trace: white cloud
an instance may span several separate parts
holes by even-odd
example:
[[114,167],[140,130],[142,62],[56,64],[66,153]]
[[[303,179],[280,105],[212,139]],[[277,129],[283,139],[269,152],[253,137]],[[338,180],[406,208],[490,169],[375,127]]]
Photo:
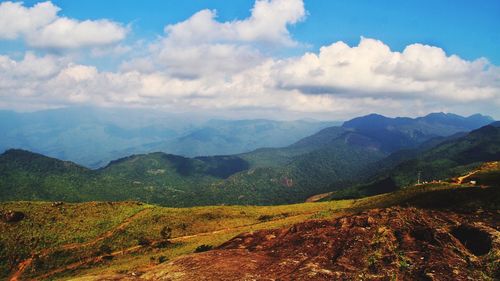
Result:
[[32,46],[46,48],[76,48],[106,45],[120,41],[125,38],[127,30],[122,26],[108,20],[97,20],[93,21],[87,20],[83,21],[79,21],[67,18],[59,18],[53,22],[32,33],[28,33],[26,36],[27,43]]
[[[469,61],[454,55],[448,55],[441,48],[419,44],[408,45],[402,52],[393,51],[380,40],[362,38],[357,47],[338,42],[323,47],[316,53],[311,52],[283,59],[274,58],[266,49],[269,44],[287,48],[295,44],[286,27],[303,19],[306,13],[302,1],[256,1],[250,18],[220,23],[212,10],[200,11],[185,21],[165,27],[165,35],[149,45],[144,43],[133,47],[117,45],[92,47],[91,55],[98,57],[124,53],[133,53],[132,59],[124,61],[118,71],[103,71],[94,66],[75,63],[71,58],[51,55],[39,55],[29,52],[20,61],[0,54],[0,107],[18,109],[82,104],[103,106],[158,107],[173,111],[202,111],[262,117],[293,118],[308,117],[341,119],[374,112],[391,115],[419,115],[438,110],[452,111],[465,114],[480,112],[498,116],[497,110],[500,105],[500,69],[484,59]],[[9,9],[0,8],[0,14],[10,9],[40,15],[51,20],[32,19],[34,23],[24,23],[15,29],[5,30],[0,16],[0,36],[7,38],[23,37],[31,43],[53,41],[55,45],[40,43],[36,46],[75,48],[79,46],[101,44],[107,38],[86,34],[90,30],[117,33],[114,23],[106,21],[78,21],[57,17],[58,8],[47,2],[28,8],[7,1]],[[49,30],[33,35],[31,30]]]
[[70,18],[56,16],[61,9],[50,2],[39,3],[31,7],[24,7],[21,2],[12,2],[8,1],[0,4],[0,39],[9,40],[23,38],[29,46],[40,48],[71,49],[77,48],[107,45],[118,42],[125,38],[128,30],[120,24],[105,19],[80,21]]
[[233,42],[252,42],[277,43],[287,45],[293,45],[297,43],[291,38],[287,27],[304,19],[305,15],[304,5],[302,0],[257,0],[252,10],[251,16],[248,19],[225,22],[220,22],[216,21],[216,12],[212,10],[203,10],[195,14],[185,21],[165,27],[168,39],[174,41],[178,44],[186,44],[191,45],[196,43]]
[[[244,114],[250,112],[268,117],[290,117],[345,118],[375,112],[391,115],[416,115],[439,110],[452,111],[467,114],[480,111],[494,115],[500,103],[500,69],[483,60],[467,61],[455,56],[435,55],[442,53],[434,47],[419,45],[410,45],[402,53],[390,51],[382,42],[370,39],[363,39],[358,46],[350,47],[340,42],[325,47],[317,54],[309,53],[302,56],[283,60],[264,58],[258,64],[233,72],[229,71],[223,76],[218,73],[208,73],[187,79],[159,69],[150,69],[146,72],[132,69],[115,72],[102,72],[91,66],[80,65],[52,56],[38,57],[28,53],[20,62],[0,55],[0,106],[20,107],[46,106],[48,102],[56,106],[64,106],[76,104],[86,104],[102,106],[157,107],[173,111],[202,111],[222,113]],[[421,76],[422,67],[434,71],[434,77]],[[407,51],[417,47],[419,53],[418,58],[406,55]]]
[[147,57],[136,58],[130,61],[123,63],[122,68],[127,70],[136,69],[151,71],[152,69],[161,70],[177,77],[182,77],[190,79],[206,75],[218,74],[224,76],[244,70],[262,63],[265,57],[260,50],[259,46],[289,47],[297,45],[290,35],[287,27],[301,21],[305,16],[305,10],[302,0],[257,0],[253,8],[250,17],[240,20],[222,22],[216,21],[216,12],[212,10],[203,10],[196,13],[186,20],[179,23],[168,25],[164,28],[166,35],[149,47],[151,51]]
[[453,101],[469,101],[498,99],[500,86],[498,79],[500,75],[498,69],[491,65],[484,59],[469,61],[464,60],[455,55],[447,56],[443,50],[439,48],[420,44],[409,45],[401,52],[394,52],[386,45],[380,41],[372,39],[362,38],[358,46],[351,47],[342,42],[338,42],[321,48],[318,54],[308,53],[298,58],[292,58],[278,63],[273,73],[280,87],[287,89],[296,89],[306,94],[324,94],[351,97],[369,97],[402,99],[409,98],[435,99]]
[[55,20],[60,9],[52,4],[51,2],[45,2],[39,3],[30,8],[23,7],[22,2],[12,2],[9,1],[0,3],[0,39],[15,39],[25,34],[34,32],[38,29],[50,23]]

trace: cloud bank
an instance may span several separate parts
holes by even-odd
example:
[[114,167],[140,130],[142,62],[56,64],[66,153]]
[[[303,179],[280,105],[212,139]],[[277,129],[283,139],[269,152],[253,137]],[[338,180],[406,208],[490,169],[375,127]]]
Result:
[[[76,63],[68,56],[27,52],[21,60],[0,54],[0,107],[22,109],[83,105],[163,108],[170,111],[203,111],[230,115],[250,113],[256,116],[283,118],[315,117],[320,118],[346,118],[371,112],[377,112],[392,115],[417,115],[435,111],[451,111],[467,114],[479,111],[494,115],[500,105],[500,68],[483,59],[470,61],[445,53],[442,48],[415,43],[400,52],[391,50],[389,46],[376,39],[362,38],[357,46],[350,46],[340,41],[320,48],[318,52],[309,52],[298,56],[278,58],[272,48],[293,48],[300,43],[294,40],[289,27],[305,19],[306,11],[303,2],[299,0],[256,1],[248,19],[223,22],[217,20],[216,11],[202,10],[184,21],[166,26],[163,33],[157,40],[146,44],[145,53],[126,59],[116,71],[101,71],[96,66]],[[48,1],[28,8],[18,3],[7,2],[0,5],[0,39],[9,40],[22,37],[30,47],[74,48],[107,44],[118,44],[126,35],[126,28],[121,24],[104,19],[95,21],[80,21],[57,17],[58,8]],[[14,15],[26,19],[13,26],[6,25],[3,15]],[[88,31],[98,36],[86,37]],[[44,31],[34,36],[33,30]],[[108,33],[116,36],[103,36]]]

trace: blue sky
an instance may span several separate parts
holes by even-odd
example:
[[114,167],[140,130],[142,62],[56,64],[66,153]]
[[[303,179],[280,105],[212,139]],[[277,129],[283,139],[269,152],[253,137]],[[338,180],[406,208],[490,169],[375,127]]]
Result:
[[23,2],[0,1],[0,43],[0,53],[5,73],[0,67],[0,108],[27,110],[80,105],[139,107],[158,107],[166,110],[215,112],[232,116],[242,115],[276,118],[309,117],[327,119],[345,118],[371,112],[393,115],[420,115],[435,111],[451,111],[467,115],[477,112],[495,115],[500,102],[500,51],[500,1],[427,1],[333,1],[271,0],[121,1],[69,1],[57,0],[46,2],[28,0]]
[[[407,1],[390,1],[386,0],[376,1],[305,1],[305,7],[309,14],[306,20],[291,28],[294,38],[300,41],[310,43],[314,49],[339,40],[355,45],[361,36],[380,39],[395,50],[401,50],[407,45],[416,42],[439,46],[451,54],[457,54],[466,59],[474,59],[485,57],[498,66],[500,62],[500,0],[482,0],[478,1],[462,0],[437,1],[433,0]],[[169,1],[101,0],[71,1],[56,0],[52,2],[62,8],[62,14],[79,19],[92,19],[107,18],[124,23],[133,23],[134,38],[151,38],[162,33],[165,25],[182,21],[201,9],[216,9],[219,20],[226,21],[248,17],[254,1],[250,0],[227,1],[223,0]],[[23,1],[28,5],[32,5],[40,1]]]

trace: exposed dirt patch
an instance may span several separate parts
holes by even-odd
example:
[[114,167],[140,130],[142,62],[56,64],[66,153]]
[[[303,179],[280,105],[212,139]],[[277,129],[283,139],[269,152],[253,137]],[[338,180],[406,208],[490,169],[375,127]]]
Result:
[[475,227],[467,225],[462,225],[455,228],[451,231],[452,235],[456,237],[470,252],[477,256],[481,256],[489,253],[492,249],[492,239],[489,233],[485,231]]
[[305,202],[316,202],[320,200],[329,196],[330,196],[336,192],[328,192],[326,193],[325,193],[314,195],[308,198],[307,198]]
[[458,214],[453,212],[424,210],[412,208],[388,208],[371,210],[357,215],[353,215],[331,220],[317,220],[304,222],[288,228],[258,231],[239,235],[214,250],[185,256],[152,269],[137,278],[144,280],[490,280],[494,280],[499,269],[500,252],[499,211],[486,211],[478,213]]

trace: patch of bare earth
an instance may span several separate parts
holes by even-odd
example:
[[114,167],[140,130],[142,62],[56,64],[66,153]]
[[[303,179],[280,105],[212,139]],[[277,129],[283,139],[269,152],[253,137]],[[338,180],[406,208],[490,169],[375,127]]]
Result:
[[460,213],[397,207],[397,208],[376,209],[355,215],[346,216],[333,220],[317,220],[300,223],[288,228],[258,231],[239,235],[214,250],[182,257],[149,270],[135,278],[143,280],[494,280],[499,278],[500,244],[500,215],[498,211],[485,211],[470,213]]

